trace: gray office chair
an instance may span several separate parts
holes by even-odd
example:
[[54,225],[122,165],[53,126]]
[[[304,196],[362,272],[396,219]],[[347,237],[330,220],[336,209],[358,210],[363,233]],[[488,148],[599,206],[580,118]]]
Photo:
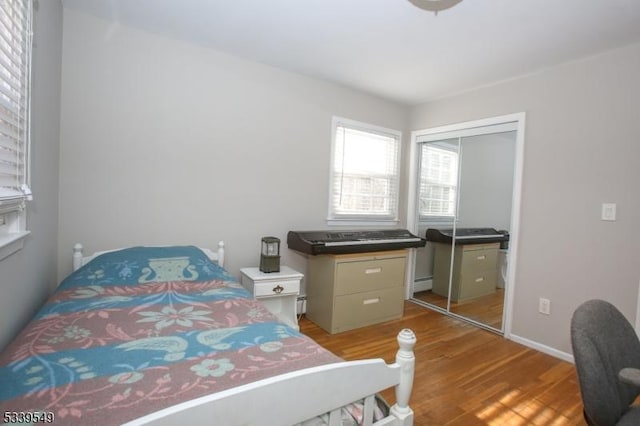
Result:
[[622,314],[610,303],[600,300],[590,300],[579,306],[574,313],[571,322],[571,341],[584,409],[584,418],[590,426],[628,425],[640,425],[640,406],[630,406],[640,392],[640,342],[633,328]]

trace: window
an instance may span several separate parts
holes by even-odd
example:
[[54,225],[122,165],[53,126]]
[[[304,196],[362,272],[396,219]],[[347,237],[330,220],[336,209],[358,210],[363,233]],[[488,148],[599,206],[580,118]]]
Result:
[[422,143],[421,154],[421,164],[419,182],[419,215],[421,220],[434,221],[455,218],[455,209],[457,198],[458,164],[458,156],[457,147],[449,146],[445,143]]
[[0,7],[0,218],[0,248],[16,240],[15,236],[24,234],[25,228],[24,211],[25,201],[31,198],[31,192],[29,188],[30,94],[31,36],[32,0],[3,0]]
[[332,126],[333,132],[330,186],[329,222],[348,220],[366,223],[367,222],[397,221],[399,185],[399,169],[401,132],[350,120],[334,117]]

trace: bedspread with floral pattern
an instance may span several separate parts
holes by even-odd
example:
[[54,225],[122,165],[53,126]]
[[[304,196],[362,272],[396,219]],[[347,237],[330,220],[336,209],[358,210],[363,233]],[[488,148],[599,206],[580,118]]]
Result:
[[225,272],[195,247],[173,247],[169,248],[135,248],[104,254],[84,266],[64,280],[33,320],[0,356],[0,412],[51,412],[61,424],[118,424],[193,398],[298,369],[341,361],[297,331],[281,323]]

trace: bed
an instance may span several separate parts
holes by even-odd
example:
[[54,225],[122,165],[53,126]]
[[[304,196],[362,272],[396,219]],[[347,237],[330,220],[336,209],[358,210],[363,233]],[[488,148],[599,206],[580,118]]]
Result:
[[[63,281],[30,323],[0,355],[0,408],[4,422],[27,421],[70,424],[140,424],[169,425],[179,423],[229,425],[344,425],[348,424],[409,425],[413,424],[413,413],[408,404],[413,379],[415,335],[409,330],[402,330],[398,336],[399,350],[394,364],[387,364],[381,359],[345,362],[294,329],[282,323],[248,293],[224,268],[224,246],[221,242],[216,252],[189,246],[155,247],[133,247],[83,256],[81,245],[76,245],[73,258],[74,272]],[[377,391],[396,386],[396,403],[388,409],[377,395]]]

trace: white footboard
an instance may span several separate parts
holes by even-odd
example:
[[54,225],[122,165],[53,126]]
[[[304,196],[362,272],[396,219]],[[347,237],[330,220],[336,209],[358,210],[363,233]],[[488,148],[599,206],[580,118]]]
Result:
[[[387,364],[381,359],[345,362],[310,368],[289,373],[241,386],[173,406],[132,421],[126,425],[152,425],[201,424],[278,426],[298,424],[313,417],[329,413],[329,425],[340,425],[340,408],[352,402],[365,399],[365,414],[364,425],[386,425],[409,426],[413,424],[413,412],[408,404],[413,382],[415,359],[413,352],[416,339],[412,330],[404,329],[398,335],[399,350],[394,364]],[[392,386],[396,388],[396,403],[391,408],[389,416],[377,422],[373,423],[373,407],[375,394]]]

